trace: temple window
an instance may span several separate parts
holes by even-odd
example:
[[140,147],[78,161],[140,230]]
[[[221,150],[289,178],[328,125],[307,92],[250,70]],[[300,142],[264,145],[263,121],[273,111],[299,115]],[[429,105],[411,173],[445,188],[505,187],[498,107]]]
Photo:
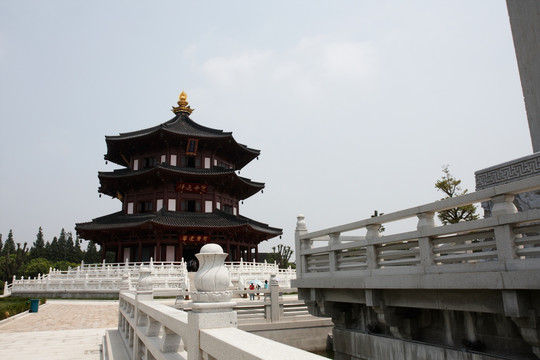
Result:
[[133,162],[133,170],[137,171],[139,167],[139,160],[137,159],[136,158]]
[[176,211],[176,199],[168,199],[168,210],[171,211]]
[[228,214],[233,214],[233,207],[230,205],[224,205],[223,207],[223,211]]
[[140,201],[138,204],[138,212],[141,213],[151,212],[153,211],[152,206],[152,201]]
[[156,165],[156,159],[153,157],[147,157],[143,159],[143,168],[149,168]]
[[170,161],[170,165],[175,166],[177,166],[177,155],[173,154],[171,154]]
[[199,157],[193,156],[185,156],[184,161],[184,166],[187,167],[196,168],[200,168],[201,164],[199,163],[201,162]]
[[127,214],[133,214],[134,208],[134,204],[133,202],[129,202],[127,205]]
[[156,211],[158,211],[162,209],[163,207],[163,199],[157,199],[156,202]]
[[166,163],[166,155],[161,155],[160,163]]
[[197,200],[182,200],[181,207],[181,211],[186,212],[200,212],[201,210],[201,202]]
[[209,169],[211,166],[210,167],[211,161],[212,160],[208,157],[205,157],[204,160],[204,167],[205,169]]
[[205,212],[207,213],[211,213],[213,212],[213,208],[212,207],[213,203],[214,202],[206,200],[208,201],[205,201]]

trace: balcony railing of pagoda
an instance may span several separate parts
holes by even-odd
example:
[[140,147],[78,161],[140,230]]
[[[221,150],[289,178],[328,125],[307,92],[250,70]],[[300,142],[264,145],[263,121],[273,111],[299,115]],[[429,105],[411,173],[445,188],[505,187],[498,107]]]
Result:
[[191,311],[187,312],[153,301],[152,278],[149,271],[143,271],[136,291],[121,290],[120,294],[118,331],[123,341],[128,358],[133,359],[190,359],[244,359],[248,360],[268,358],[285,359],[325,359],[320,356],[237,329],[237,313],[231,309],[236,305],[231,300],[232,292],[227,289],[230,279],[227,269],[223,264],[224,254],[220,247],[214,244],[207,244],[197,256],[202,255],[209,258],[201,262],[201,268],[195,278],[195,287],[200,290],[194,295]]
[[[299,214],[296,228],[297,280],[294,284],[300,288],[321,287],[335,287],[337,278],[343,287],[362,288],[439,288],[442,275],[451,274],[456,281],[445,281],[444,286],[455,288],[517,288],[540,289],[540,283],[537,271],[540,267],[540,209],[518,212],[513,202],[515,194],[540,190],[540,176],[537,176],[456,197],[309,233],[303,216]],[[465,205],[478,203],[484,201],[493,201],[492,216],[483,219],[446,225],[436,224],[434,217],[437,212]],[[408,219],[416,219],[416,227],[405,232],[389,235],[380,232],[381,225],[390,229],[391,223]],[[343,234],[364,231],[366,236],[352,237]],[[520,270],[524,276],[512,276]],[[474,273],[474,276],[463,276],[464,273]]]

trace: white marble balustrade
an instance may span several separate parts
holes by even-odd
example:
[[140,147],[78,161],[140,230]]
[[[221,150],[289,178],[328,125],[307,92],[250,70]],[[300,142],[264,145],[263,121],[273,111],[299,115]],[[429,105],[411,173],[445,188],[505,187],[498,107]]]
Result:
[[[511,274],[506,281],[504,276],[513,272],[540,269],[540,209],[518,212],[513,203],[514,194],[540,190],[540,175],[512,183],[501,185],[460,196],[317,231],[308,232],[303,214],[298,216],[296,231],[297,280],[293,283],[299,288],[322,287],[333,287],[337,278],[346,286],[358,287],[399,288],[475,288],[480,286],[494,288],[514,287],[521,288],[540,288],[538,275],[520,277],[520,283],[510,282]],[[445,225],[436,224],[435,216],[437,212],[465,205],[478,203],[491,200],[494,204],[491,217],[477,220]],[[391,223],[408,219],[417,219],[416,227],[399,233],[387,235],[378,231],[382,225],[390,229]],[[354,231],[364,231],[365,235],[354,238],[343,236]],[[436,274],[448,274],[444,282]],[[462,276],[469,273],[475,276]]]
[[187,312],[153,301],[153,278],[149,269],[141,270],[141,278],[136,291],[121,290],[120,295],[118,332],[122,340],[127,357],[134,360],[145,359],[169,360],[230,359],[324,359],[324,358],[302,350],[245,332],[236,328],[237,324],[236,312],[232,310],[235,303],[231,301],[232,292],[227,288],[230,281],[230,273],[223,263],[224,253],[217,244],[206,244],[197,255],[202,265],[195,277],[196,286],[199,290],[193,296],[192,310]]

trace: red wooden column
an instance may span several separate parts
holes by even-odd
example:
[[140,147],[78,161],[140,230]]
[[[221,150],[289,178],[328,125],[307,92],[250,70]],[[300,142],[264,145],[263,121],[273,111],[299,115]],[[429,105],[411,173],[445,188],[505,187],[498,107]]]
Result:
[[124,261],[124,259],[122,259],[123,255],[121,244],[120,240],[118,240],[117,245],[117,263],[120,263]]
[[161,260],[161,237],[159,237],[156,242],[155,254],[156,256],[154,257],[156,257],[155,261],[160,262]]
[[184,243],[180,242],[175,246],[175,261],[179,262],[182,260],[183,254],[183,244]]

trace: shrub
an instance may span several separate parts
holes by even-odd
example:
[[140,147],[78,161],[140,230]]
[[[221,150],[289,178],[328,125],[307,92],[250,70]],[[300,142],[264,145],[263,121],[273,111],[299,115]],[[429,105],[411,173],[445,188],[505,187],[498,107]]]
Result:
[[[28,298],[13,298],[9,297],[0,299],[0,320],[2,320],[15,315],[23,312],[30,309],[30,302]],[[46,299],[40,299],[40,304],[44,304],[46,301]]]

